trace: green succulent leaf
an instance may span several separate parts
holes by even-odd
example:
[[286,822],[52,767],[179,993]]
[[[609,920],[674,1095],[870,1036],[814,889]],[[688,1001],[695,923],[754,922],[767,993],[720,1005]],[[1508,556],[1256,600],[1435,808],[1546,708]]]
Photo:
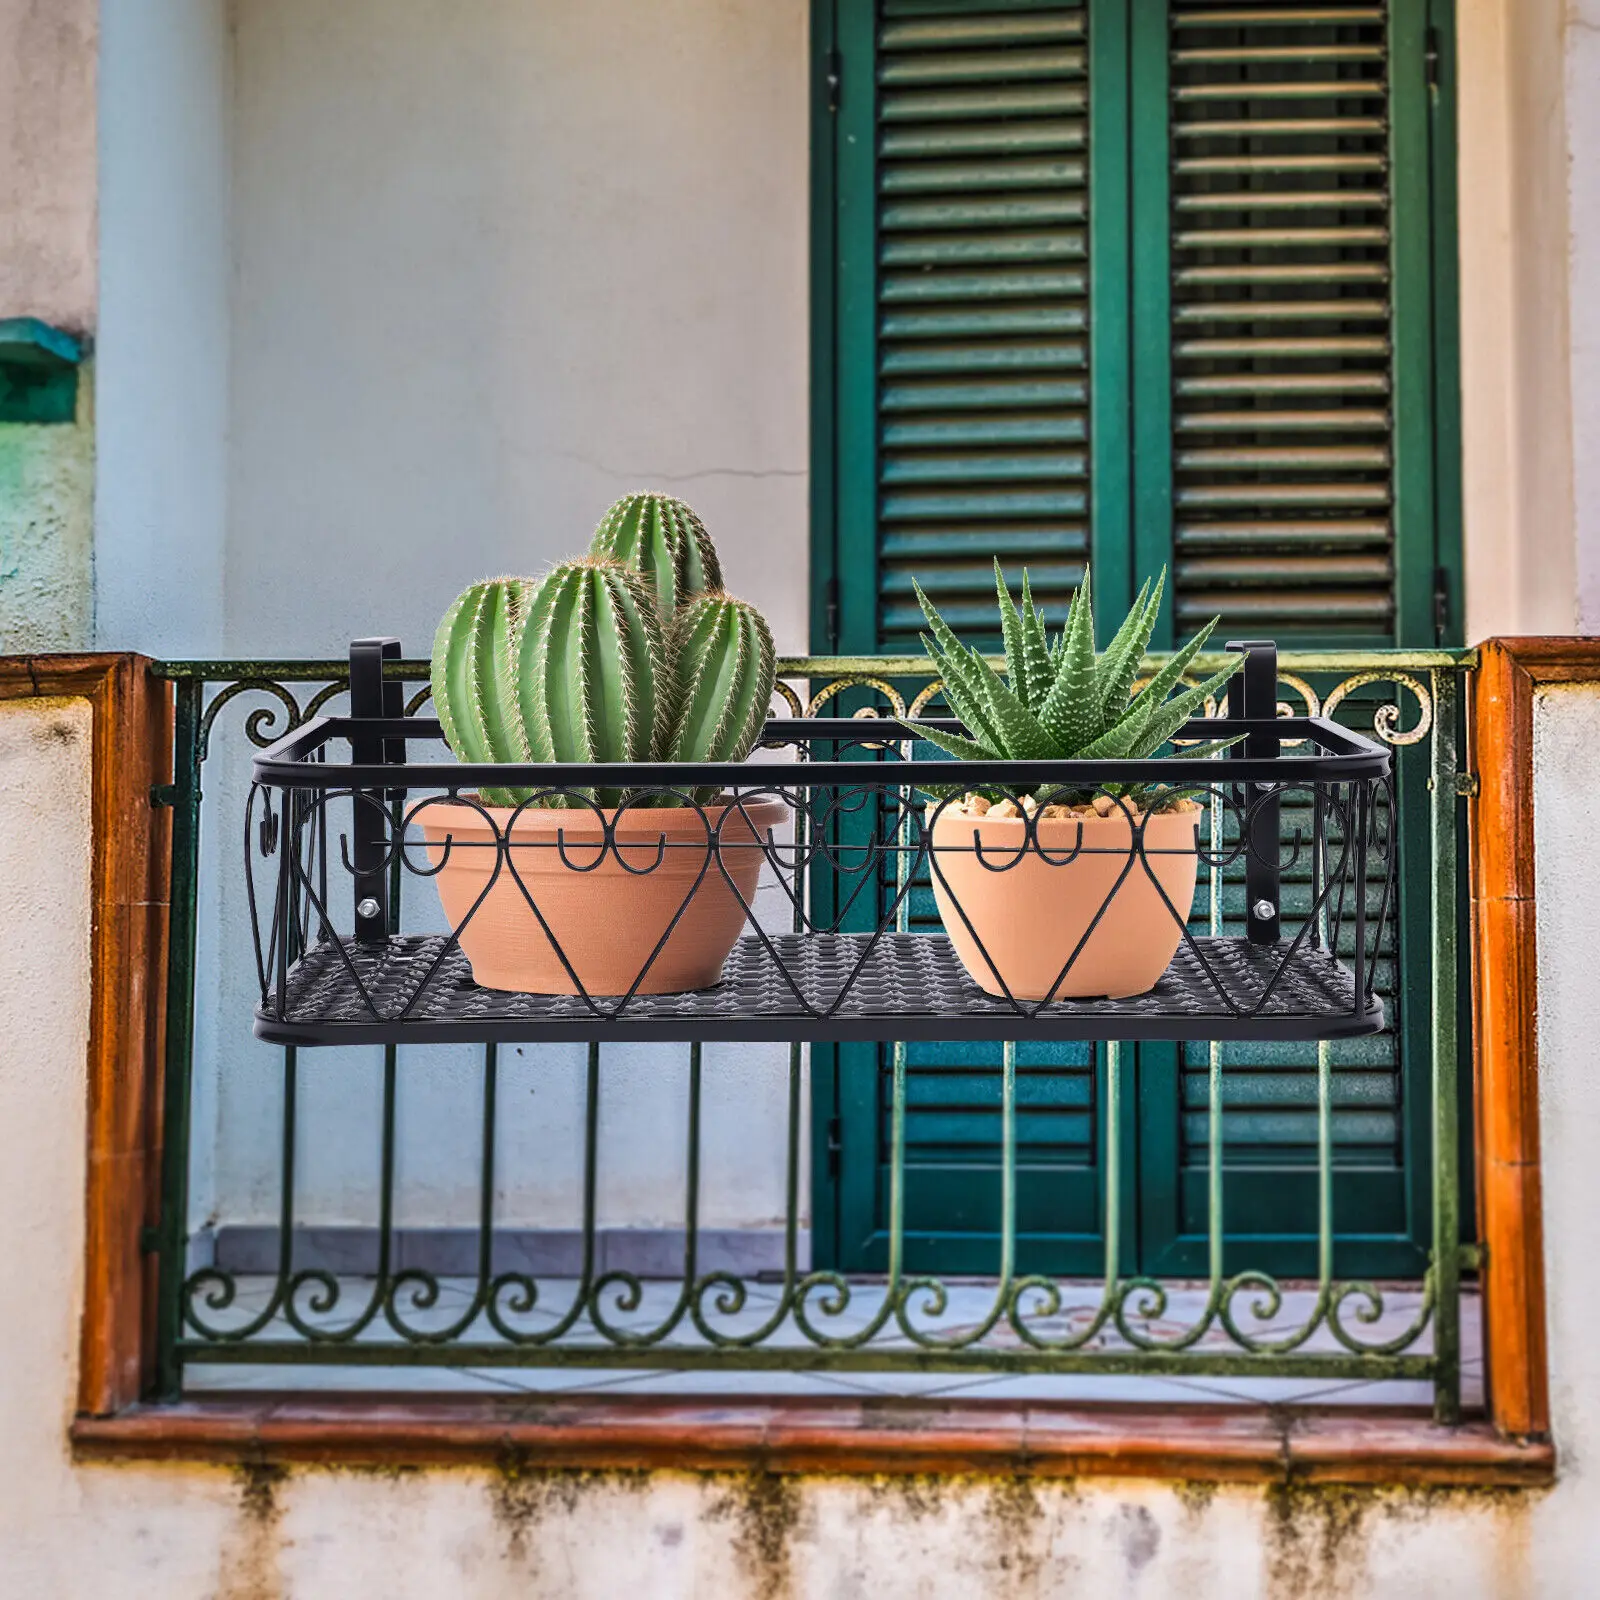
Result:
[[[913,588],[931,630],[921,640],[943,683],[946,702],[966,728],[960,735],[916,721],[905,725],[946,753],[962,760],[1141,759],[1154,756],[1243,665],[1243,656],[1234,657],[1200,685],[1184,686],[1184,675],[1218,624],[1215,618],[1174,654],[1137,695],[1131,690],[1159,615],[1167,575],[1146,582],[1105,653],[1096,654],[1090,573],[1086,569],[1061,633],[1051,640],[1024,570],[1020,604],[1014,603],[998,562],[994,565],[1008,677],[1004,680],[980,653],[960,641],[918,584]],[[1191,790],[1162,784],[1135,784],[1116,789],[1135,804],[1159,808],[1179,800]],[[1172,759],[1201,759],[1230,749],[1242,735],[1206,741],[1175,752]]]
[[956,759],[968,761],[980,761],[996,759],[995,752],[974,741],[918,721],[908,721],[903,725],[914,730],[917,737],[933,744]]
[[952,712],[965,723],[970,733],[985,741],[993,749],[999,749],[999,736],[989,720],[987,709],[973,681],[964,654],[959,657],[943,655],[927,635],[922,635],[923,643],[937,670],[945,698]]
[[[1190,663],[1202,648],[1221,618],[1213,617],[1189,642],[1176,652],[1129,704],[1128,715],[1143,708],[1148,716],[1162,703],[1181,680]],[[1244,657],[1240,655],[1226,669],[1222,678],[1224,682],[1242,665]]]
[[1028,675],[1024,652],[1023,622],[1011,598],[998,558],[994,562],[994,572],[1009,686],[1025,705],[1029,704]]
[[1096,665],[1090,574],[1087,567],[1070,609],[1054,681],[1039,711],[1039,722],[1064,755],[1072,755],[1100,734],[1103,728],[1098,697],[1095,691]]
[[1138,739],[1136,749],[1131,753],[1139,756],[1153,754],[1186,722],[1203,710],[1207,698],[1230,679],[1243,663],[1242,654],[1201,684],[1176,695],[1154,709]]
[[1198,744],[1175,749],[1171,758],[1176,760],[1189,759],[1204,759],[1220,754],[1242,742],[1248,736],[1240,734],[1232,737],[1208,741]]
[[1152,592],[1149,580],[1145,583],[1133,607],[1100,660],[1097,677],[1102,727],[1114,725],[1126,711],[1134,681],[1158,619],[1165,578],[1164,568]]
[[1016,760],[1048,759],[1064,754],[1040,721],[977,651],[968,649],[966,660],[997,737],[999,754]]
[[1025,569],[1022,578],[1022,598],[1020,610],[1022,637],[1022,657],[1024,676],[1023,697],[1030,708],[1037,712],[1048,694],[1054,675],[1043,617],[1033,601],[1027,573]]

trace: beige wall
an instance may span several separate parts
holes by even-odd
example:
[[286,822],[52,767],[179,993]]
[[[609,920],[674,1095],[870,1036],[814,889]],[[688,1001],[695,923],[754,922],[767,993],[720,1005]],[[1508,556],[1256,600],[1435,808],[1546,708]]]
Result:
[[0,318],[29,315],[81,332],[93,331],[96,287],[96,54],[97,0],[0,0]]
[[[32,316],[82,335],[93,334],[96,320],[96,0],[0,0],[0,320]],[[84,369],[78,425],[26,426],[0,423],[0,650],[71,650],[85,647],[92,628],[92,369]]]
[[479,0],[466,9],[425,0],[235,0],[234,13],[233,305],[226,648],[242,653],[338,654],[355,633],[397,633],[420,654],[447,603],[467,583],[501,570],[534,571],[582,549],[607,503],[629,489],[663,487],[692,501],[717,539],[730,587],[763,606],[783,651],[805,648],[807,608],[808,46],[805,0],[585,0],[582,5]]
[[1600,690],[1571,687],[1545,693],[1535,713],[1541,1053],[1552,1368],[1562,1479],[1553,1491],[1525,1494],[1212,1488],[1109,1482],[762,1480],[673,1474],[553,1476],[472,1471],[255,1473],[184,1465],[74,1466],[66,1444],[82,1281],[90,720],[83,702],[0,703],[0,1051],[0,1199],[10,1296],[0,1377],[0,1593],[36,1600],[366,1600],[512,1600],[840,1597],[1205,1597],[1405,1596],[1405,1600],[1579,1600],[1594,1592],[1595,1530],[1600,1524],[1600,1279],[1583,1269],[1600,1248],[1600,1076],[1592,1068],[1600,1008],[1586,954],[1600,942],[1600,860],[1591,845],[1600,810]]

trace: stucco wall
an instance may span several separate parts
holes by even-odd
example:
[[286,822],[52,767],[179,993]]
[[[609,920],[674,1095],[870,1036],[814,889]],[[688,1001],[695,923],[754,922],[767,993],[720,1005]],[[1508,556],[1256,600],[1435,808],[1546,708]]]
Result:
[[553,1600],[878,1596],[1100,1596],[1175,1597],[1401,1596],[1447,1600],[1578,1600],[1592,1593],[1600,1485],[1593,1458],[1600,1443],[1600,1280],[1585,1269],[1600,1247],[1600,1077],[1592,1068],[1599,1014],[1588,953],[1600,942],[1600,860],[1591,847],[1600,795],[1600,690],[1571,686],[1544,694],[1535,713],[1540,1026],[1552,1365],[1562,1480],[1553,1491],[1524,1494],[1243,1490],[1111,1483],[924,1482],[429,1472],[232,1471],[194,1466],[73,1466],[64,1436],[72,1405],[72,1355],[81,1291],[89,721],[82,703],[0,704],[0,914],[9,935],[0,945],[0,1215],[7,1217],[7,1276],[24,1297],[8,1318],[0,1400],[0,1592],[44,1600],[230,1597],[317,1600],[549,1597]]
[[105,8],[101,81],[101,292],[96,527],[96,637],[104,647],[177,658],[217,654],[223,647],[223,573],[225,561],[231,241],[229,227],[229,37],[226,0],[148,0]]
[[94,368],[91,362],[79,370],[77,420],[61,424],[0,423],[0,651],[11,653],[82,650],[90,644],[92,625],[94,426]]
[[[0,319],[29,316],[87,335],[94,330],[96,286],[96,0],[0,0]],[[92,623],[92,379],[87,371],[81,384],[78,425],[26,426],[0,423],[0,651],[73,650],[88,644]]]
[[1600,633],[1600,93],[1600,0],[1569,0],[1567,13],[1565,95],[1570,171],[1570,281],[1572,285],[1570,320],[1571,399],[1574,485],[1577,626],[1580,632]]
[[93,329],[97,262],[94,236],[96,197],[95,138],[97,0],[0,0],[0,163],[0,318],[27,314],[81,333]]
[[235,11],[234,303],[227,646],[236,653],[337,655],[354,633],[397,633],[420,654],[446,604],[465,583],[502,570],[535,570],[582,547],[601,511],[621,491],[654,486],[678,491],[701,509],[724,555],[730,585],[766,609],[784,650],[805,646],[807,554],[807,44],[805,0],[586,0],[582,6],[482,0],[467,9],[429,0],[237,0]]

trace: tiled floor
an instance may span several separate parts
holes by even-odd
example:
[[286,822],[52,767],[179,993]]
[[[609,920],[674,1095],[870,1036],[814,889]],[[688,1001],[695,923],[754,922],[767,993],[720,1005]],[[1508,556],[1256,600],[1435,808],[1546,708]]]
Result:
[[[339,1389],[454,1392],[727,1394],[732,1395],[910,1395],[1107,1401],[1428,1405],[1432,1391],[1427,1383],[1351,1379],[1096,1374],[1018,1375],[971,1370],[936,1372],[772,1372],[739,1368],[737,1351],[729,1351],[725,1368],[679,1372],[591,1366],[480,1367],[208,1364],[189,1368],[189,1391]],[[674,1283],[647,1282],[636,1306],[627,1307],[621,1283],[602,1296],[602,1315],[613,1329],[637,1336],[678,1318],[656,1346],[705,1346]],[[994,1286],[975,1282],[948,1285],[948,1303],[940,1310],[913,1294],[908,1315],[913,1327],[948,1339],[969,1334],[987,1321],[994,1305]],[[1285,1339],[1304,1326],[1316,1304],[1314,1289],[1285,1289],[1280,1306],[1256,1305],[1260,1295],[1247,1289],[1234,1298],[1234,1326],[1249,1339]],[[1132,1295],[1125,1314],[1132,1332],[1150,1338],[1176,1340],[1199,1319],[1207,1299],[1204,1285],[1174,1284],[1163,1308]],[[857,1283],[846,1305],[833,1306],[824,1288],[805,1307],[812,1329],[832,1339],[861,1337],[883,1313],[883,1286]],[[1342,1322],[1352,1338],[1373,1346],[1395,1338],[1417,1319],[1421,1296],[1416,1286],[1384,1287],[1382,1313],[1369,1323],[1361,1320],[1362,1297],[1348,1297]],[[405,1326],[435,1335],[468,1317],[476,1287],[470,1279],[445,1279],[432,1304],[419,1304],[402,1284],[395,1310]],[[741,1307],[720,1310],[715,1289],[703,1298],[702,1317],[720,1336],[752,1335],[778,1314],[781,1286],[752,1284]],[[532,1335],[555,1329],[565,1317],[578,1285],[572,1280],[543,1280],[537,1305],[518,1315],[514,1291],[501,1299],[502,1318],[517,1334]],[[303,1286],[299,1320],[320,1329],[341,1330],[361,1318],[373,1295],[373,1279],[341,1278],[339,1303],[318,1313],[308,1307],[317,1286]],[[1100,1284],[1063,1284],[1063,1310],[1051,1318],[1023,1315],[1042,1337],[1060,1339],[1091,1324],[1100,1301]],[[1463,1402],[1469,1409],[1482,1404],[1482,1358],[1478,1300],[1467,1294],[1462,1304]],[[242,1279],[232,1306],[204,1313],[220,1329],[240,1328],[267,1309],[273,1293],[272,1279]],[[814,1348],[791,1314],[759,1342],[763,1347]],[[456,1336],[462,1344],[506,1345],[480,1311]],[[1025,1344],[1003,1319],[980,1340],[986,1350],[1022,1350]],[[1192,1348],[1199,1355],[1237,1349],[1226,1329],[1216,1321]],[[380,1310],[358,1337],[363,1346],[401,1342]],[[1342,1347],[1325,1322],[1297,1349],[1307,1355],[1337,1353]],[[587,1317],[559,1336],[561,1345],[604,1346]],[[1086,1351],[1127,1349],[1128,1341],[1111,1325],[1100,1329],[1083,1347]],[[256,1338],[301,1339],[280,1308]],[[872,1349],[911,1348],[892,1320],[870,1340]],[[1407,1352],[1423,1354],[1431,1350],[1431,1328]]]

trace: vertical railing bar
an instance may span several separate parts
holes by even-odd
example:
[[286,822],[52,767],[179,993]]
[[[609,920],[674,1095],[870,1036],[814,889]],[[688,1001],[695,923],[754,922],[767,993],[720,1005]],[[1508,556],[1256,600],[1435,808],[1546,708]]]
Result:
[[[1214,1039],[1208,1042],[1208,1259],[1209,1281],[1208,1304],[1215,1305],[1224,1273],[1224,1214],[1222,1068],[1222,1042]],[[1222,851],[1224,820],[1221,795],[1214,788],[1211,797],[1211,844],[1209,929],[1214,937],[1222,934]],[[1183,1091],[1182,1068],[1184,1045],[1178,1045],[1180,1076],[1179,1080],[1180,1112]]]
[[280,1019],[286,1016],[289,970],[298,953],[293,948],[293,934],[295,890],[294,867],[299,845],[292,832],[297,810],[296,798],[301,791],[290,789],[282,793],[279,804],[279,867],[275,916],[275,924],[278,930],[275,982],[278,1015]]
[[1435,1328],[1435,1417],[1440,1423],[1455,1424],[1460,1418],[1460,1220],[1458,1126],[1457,944],[1456,793],[1457,677],[1449,668],[1431,672],[1434,701],[1430,786],[1433,871],[1430,878],[1433,1138],[1433,1272],[1436,1291]]
[[179,680],[175,693],[173,774],[176,797],[171,837],[171,870],[162,1123],[162,1173],[160,1207],[155,1390],[160,1399],[171,1401],[181,1396],[182,1359],[177,1350],[182,1324],[188,1233],[188,1188],[194,1029],[194,1004],[201,791],[199,734],[204,681],[196,677]]
[[684,1291],[686,1296],[691,1291],[697,1277],[700,1168],[702,1073],[702,1043],[697,1040],[690,1043],[689,1072],[688,1142],[687,1159],[684,1270]]
[[1314,931],[1315,944],[1322,948],[1329,948],[1328,906],[1322,890],[1326,865],[1325,857],[1326,803],[1325,789],[1322,783],[1313,785],[1313,827],[1311,852],[1312,904],[1316,909]]
[[1122,1081],[1122,1042],[1113,1040],[1106,1042],[1107,1060],[1107,1088],[1105,1116],[1106,1163],[1105,1242],[1105,1283],[1107,1303],[1113,1303],[1120,1278],[1121,1169],[1120,1154],[1120,1105]]
[[393,1262],[393,1246],[397,1078],[397,1045],[386,1045],[384,1049],[383,1079],[382,1083],[380,1201],[377,1280],[374,1304],[381,1304],[386,1297],[392,1276]]
[[903,1264],[904,1154],[906,1079],[906,1046],[904,1041],[894,1041],[892,1058],[891,1159],[889,1209],[890,1232],[888,1258],[888,1283],[886,1289],[891,1305],[897,1304]]
[[288,1294],[293,1274],[293,1253],[298,1101],[298,1052],[296,1046],[284,1046],[284,1107],[281,1131],[281,1173],[279,1222],[278,1282],[275,1287],[275,1298],[280,1300]]
[[1317,1043],[1318,1173],[1318,1259],[1319,1299],[1324,1301],[1333,1278],[1333,1250],[1334,1246],[1331,1125],[1331,1042],[1320,1038]]
[[785,1235],[784,1302],[786,1307],[799,1275],[798,1252],[798,1216],[801,1152],[802,1070],[802,1044],[794,1040],[789,1048],[787,1168],[785,1194]]
[[484,1080],[478,1268],[478,1296],[486,1295],[492,1274],[492,1253],[495,1192],[495,1151],[497,1126],[498,1074],[498,1045],[490,1041],[484,1048]]
[[[905,1125],[908,1067],[906,1043],[897,1039],[892,1046],[891,1171],[890,1180],[890,1238],[885,1310],[898,1309],[903,1262]],[[909,873],[907,841],[911,815],[909,806],[902,802],[895,830],[896,892],[895,927],[897,934],[909,931],[910,894],[906,892]],[[910,759],[914,752],[914,741],[906,740],[901,743],[902,759]]]
[[1354,993],[1352,1003],[1353,1010],[1358,1014],[1365,1009],[1368,872],[1368,853],[1371,788],[1364,782],[1355,786],[1353,813],[1354,838],[1353,843],[1354,879],[1352,899],[1353,915],[1353,943],[1352,964]]
[[595,1278],[597,1196],[600,1044],[592,1041],[588,1046],[585,1082],[585,1117],[583,1183],[582,1240],[580,1275],[572,1310],[575,1317],[578,1306],[588,1301]]
[[1007,1039],[1002,1045],[1002,1165],[1000,1287],[998,1303],[1005,1303],[1014,1273],[1016,1209],[1016,1142],[1015,1137],[1016,1041]]

